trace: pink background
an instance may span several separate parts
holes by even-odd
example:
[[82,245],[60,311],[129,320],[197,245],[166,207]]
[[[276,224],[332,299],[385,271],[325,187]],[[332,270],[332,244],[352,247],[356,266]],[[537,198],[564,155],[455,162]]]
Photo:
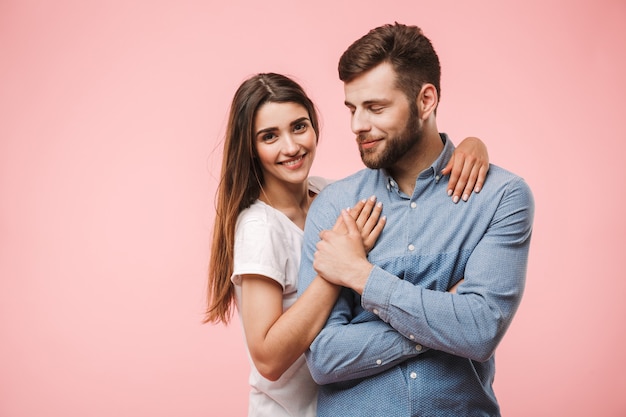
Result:
[[220,161],[220,143],[232,94],[244,77],[259,71],[285,72],[301,81],[321,109],[323,128],[314,174],[338,178],[360,168],[336,71],[337,59],[348,44],[373,27],[396,20],[421,26],[440,54],[443,67],[443,91],[438,126],[458,143],[466,135],[476,135],[487,141],[492,161],[525,177],[536,194],[536,215],[526,294],[518,314],[498,353],[497,390],[505,416],[626,416],[625,300],[624,195],[626,60],[626,2],[622,0],[505,2],[335,1],[296,3],[287,0],[249,1],[73,1],[1,0],[0,9],[0,417],[47,416],[240,416],[245,414],[248,366],[238,321],[229,327],[201,325],[214,194]]

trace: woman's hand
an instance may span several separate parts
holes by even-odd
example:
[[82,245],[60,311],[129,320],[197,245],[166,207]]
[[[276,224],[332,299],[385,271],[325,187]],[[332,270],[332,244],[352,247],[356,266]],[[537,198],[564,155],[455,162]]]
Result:
[[441,172],[442,175],[450,174],[448,185],[448,195],[452,196],[453,202],[457,203],[460,198],[464,201],[468,200],[472,191],[478,193],[481,189],[485,181],[489,167],[489,159],[487,149],[485,145],[480,139],[473,137],[468,137],[461,142],[455,150],[450,160],[446,166]]
[[[381,216],[382,208],[382,203],[376,204],[376,196],[371,196],[370,198],[359,201],[355,206],[349,209],[349,213],[356,222],[357,227],[360,233],[366,254],[373,248],[384,227],[386,220],[386,216]],[[346,235],[348,230],[340,214],[332,230]]]

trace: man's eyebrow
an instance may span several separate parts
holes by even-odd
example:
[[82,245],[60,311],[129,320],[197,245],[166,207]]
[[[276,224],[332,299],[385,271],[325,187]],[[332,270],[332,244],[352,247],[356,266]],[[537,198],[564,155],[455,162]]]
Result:
[[[363,106],[368,106],[376,104],[386,104],[390,103],[390,100],[381,98],[382,99],[371,99],[367,100],[362,103]],[[356,107],[355,105],[347,101],[344,101],[344,105],[350,107]]]

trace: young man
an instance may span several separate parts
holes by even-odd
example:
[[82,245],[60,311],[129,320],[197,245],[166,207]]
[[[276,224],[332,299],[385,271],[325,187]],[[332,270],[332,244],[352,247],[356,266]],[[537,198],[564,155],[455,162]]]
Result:
[[[493,165],[482,190],[464,204],[449,204],[440,173],[455,148],[447,135],[437,132],[436,113],[439,97],[440,67],[437,55],[419,27],[396,24],[376,28],[350,46],[339,60],[339,74],[345,88],[345,103],[351,113],[351,124],[366,169],[327,187],[312,204],[306,223],[299,289],[303,291],[317,274],[344,288],[326,324],[306,354],[312,375],[319,384],[318,409],[319,416],[499,416],[499,407],[492,387],[495,371],[494,351],[507,329],[520,302],[524,286],[534,209],[532,193],[522,178]],[[349,216],[343,216],[350,232],[341,234],[330,231],[338,213],[356,200],[376,196],[387,218],[385,229],[367,258],[355,225]],[[455,293],[445,292],[462,280]]]

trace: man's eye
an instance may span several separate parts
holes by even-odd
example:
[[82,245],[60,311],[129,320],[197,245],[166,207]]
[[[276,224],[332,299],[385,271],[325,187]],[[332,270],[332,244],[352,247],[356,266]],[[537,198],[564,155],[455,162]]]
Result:
[[374,113],[380,113],[385,108],[381,107],[375,106],[377,107],[370,107],[370,111]]

